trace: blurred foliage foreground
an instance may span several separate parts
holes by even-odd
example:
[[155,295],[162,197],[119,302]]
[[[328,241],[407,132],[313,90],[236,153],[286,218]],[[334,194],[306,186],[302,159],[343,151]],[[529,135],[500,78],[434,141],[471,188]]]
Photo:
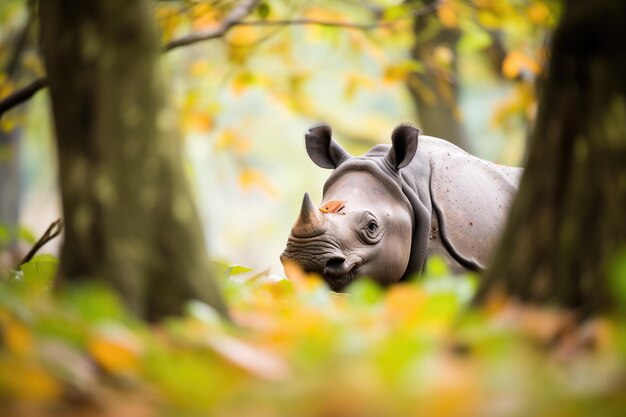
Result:
[[477,277],[450,277],[437,259],[429,263],[427,277],[383,290],[368,280],[357,281],[346,295],[330,292],[321,280],[293,271],[291,279],[263,274],[245,278],[246,268],[232,266],[225,271],[222,286],[231,310],[231,322],[221,318],[207,305],[191,301],[186,315],[154,324],[142,323],[125,312],[114,293],[101,286],[70,287],[53,295],[49,292],[58,261],[49,255],[39,255],[0,284],[0,416],[74,415],[79,416],[338,416],[532,416],[626,415],[626,323],[621,316],[596,318],[573,328],[570,315],[558,311],[525,307],[496,295],[481,309],[469,308]]

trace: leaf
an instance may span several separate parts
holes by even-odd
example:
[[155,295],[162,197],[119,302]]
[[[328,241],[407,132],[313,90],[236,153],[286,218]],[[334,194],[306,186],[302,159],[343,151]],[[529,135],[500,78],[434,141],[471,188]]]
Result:
[[543,3],[539,2],[534,2],[527,10],[528,17],[532,23],[540,25],[552,25],[552,15],[549,8]]
[[119,298],[108,288],[100,284],[92,283],[75,284],[67,288],[62,294],[62,302],[72,311],[79,316],[87,323],[98,323],[104,320],[122,320],[126,318],[125,311]]
[[467,21],[462,24],[462,35],[458,45],[458,51],[466,53],[479,51],[491,45],[492,39],[488,32],[479,26],[471,22]]
[[237,275],[245,273],[252,271],[252,268],[247,267],[239,265],[230,265],[225,272],[226,275],[230,276]]
[[271,8],[269,4],[267,2],[263,2],[258,5],[256,12],[257,16],[261,19],[265,19],[269,16],[271,12]]
[[383,80],[386,82],[404,82],[412,72],[422,73],[425,71],[425,67],[423,63],[417,60],[413,60],[407,59],[408,60],[403,60],[393,64],[385,67],[383,75]]
[[47,254],[35,255],[29,262],[27,262],[19,267],[23,274],[23,281],[31,291],[38,293],[48,292],[51,289],[58,270],[59,263],[58,259],[51,255]]
[[449,274],[448,268],[445,262],[442,257],[438,256],[433,256],[428,258],[425,268],[426,273],[425,275],[430,278],[436,278],[446,276]]
[[140,357],[143,351],[143,345],[140,339],[133,333],[118,323],[114,322],[108,322],[98,326],[90,336],[88,342],[88,350],[96,362],[105,370],[112,373],[127,373],[136,369],[139,363]]
[[279,190],[268,180],[262,172],[248,168],[245,168],[240,172],[239,177],[239,183],[244,190],[244,191],[248,191],[253,188],[257,188],[262,191],[270,197],[277,198],[280,194]]
[[480,24],[484,27],[488,29],[499,29],[502,25],[503,20],[499,16],[493,12],[488,10],[480,10],[478,13],[478,20]]
[[322,212],[325,213],[339,213],[345,206],[346,201],[344,200],[334,200],[328,202],[318,209]]
[[0,322],[4,343],[9,350],[19,355],[26,355],[32,352],[34,345],[32,335],[30,329],[20,322],[10,317],[4,318],[5,319],[0,318]]
[[238,155],[242,155],[249,152],[252,146],[251,140],[246,137],[243,137],[236,132],[232,130],[227,129],[222,132],[217,138],[214,143],[214,148],[219,151],[231,151]]
[[384,9],[382,17],[383,20],[388,21],[396,20],[405,17],[409,11],[407,6],[403,5],[396,5],[394,6],[388,7]]
[[437,14],[439,19],[443,26],[450,28],[456,28],[459,24],[459,20],[457,6],[452,0],[443,0],[437,9]]
[[514,79],[521,73],[527,71],[535,75],[539,74],[541,71],[541,67],[538,62],[527,55],[518,50],[513,50],[508,53],[503,62],[502,71],[504,76],[510,79]]
[[363,278],[357,280],[348,287],[348,292],[351,296],[348,301],[352,304],[371,306],[378,303],[383,297],[383,291],[379,285],[371,279]]
[[[0,388],[3,392],[3,397],[8,394],[8,398],[15,400],[20,399],[32,407],[34,402],[44,402],[56,399],[61,392],[61,388],[56,379],[51,376],[46,370],[36,363],[28,361],[18,361],[13,358],[2,356],[0,359]],[[3,405],[3,413],[5,410],[6,405]]]

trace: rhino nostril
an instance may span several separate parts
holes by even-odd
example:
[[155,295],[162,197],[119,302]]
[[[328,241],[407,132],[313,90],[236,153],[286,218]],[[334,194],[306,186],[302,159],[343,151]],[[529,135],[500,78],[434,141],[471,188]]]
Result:
[[334,257],[327,261],[324,273],[333,276],[342,276],[349,272],[349,268],[345,261],[347,259],[340,257]]
[[330,268],[334,269],[342,266],[342,265],[345,261],[345,259],[340,257],[336,257],[328,260],[326,264],[327,267]]

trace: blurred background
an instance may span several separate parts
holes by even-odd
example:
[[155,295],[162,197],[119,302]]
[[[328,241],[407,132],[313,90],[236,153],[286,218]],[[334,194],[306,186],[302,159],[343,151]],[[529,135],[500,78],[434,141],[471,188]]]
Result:
[[[523,165],[525,138],[534,116],[537,84],[544,70],[546,44],[559,12],[558,2],[547,0],[354,1],[263,0],[221,36],[171,49],[162,56],[166,94],[179,115],[180,140],[185,143],[187,172],[195,193],[212,259],[278,273],[282,270],[278,259],[299,209],[303,193],[308,191],[316,202],[321,200],[322,186],[329,172],[315,166],[308,158],[304,146],[304,133],[314,122],[330,123],[336,139],[352,154],[361,154],[377,143],[388,143],[395,125],[412,121],[426,135],[442,137],[483,158],[508,165]],[[4,253],[25,251],[60,214],[54,136],[46,89],[0,116],[0,244]],[[33,2],[22,0],[0,1],[0,101],[44,74],[38,50],[36,24],[31,20]],[[164,45],[195,33],[210,33],[219,29],[241,2],[229,0],[154,1],[154,14]],[[57,253],[61,242],[56,239],[42,251]]]

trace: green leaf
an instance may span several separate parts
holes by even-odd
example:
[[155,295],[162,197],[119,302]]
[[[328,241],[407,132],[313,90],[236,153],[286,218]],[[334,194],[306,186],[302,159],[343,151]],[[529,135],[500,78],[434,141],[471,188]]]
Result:
[[265,2],[263,2],[257,7],[256,11],[257,15],[260,19],[266,19],[269,15],[271,13],[271,9],[269,5]]
[[377,283],[368,278],[362,278],[357,280],[349,286],[347,292],[351,295],[350,300],[351,304],[372,305],[378,303],[381,299],[383,295],[383,291]]
[[62,295],[61,299],[67,308],[76,312],[76,314],[88,323],[95,323],[103,320],[116,319],[122,320],[127,317],[123,306],[117,295],[112,292],[109,288],[100,283],[89,282],[70,286]]
[[219,260],[211,260],[210,263],[213,273],[217,276],[223,276],[224,278],[228,278],[232,276],[246,273],[252,271],[252,268],[247,267],[240,265],[235,265]]
[[247,267],[239,265],[232,265],[228,267],[228,269],[224,272],[229,276],[238,275],[252,271],[252,268]]
[[409,11],[407,7],[402,5],[398,5],[386,8],[383,13],[383,20],[390,21],[399,19],[407,16]]
[[23,280],[27,287],[34,292],[40,293],[49,291],[52,287],[53,282],[57,272],[59,263],[58,259],[51,255],[47,254],[41,254],[32,258],[32,260],[20,266],[20,270],[23,272]]
[[434,278],[443,277],[449,275],[448,267],[443,258],[439,256],[431,256],[427,261],[425,268],[425,275],[430,278]]
[[458,50],[464,53],[480,51],[492,44],[492,39],[489,33],[476,24],[469,22],[462,23],[462,29],[463,29],[461,38],[458,44]]

